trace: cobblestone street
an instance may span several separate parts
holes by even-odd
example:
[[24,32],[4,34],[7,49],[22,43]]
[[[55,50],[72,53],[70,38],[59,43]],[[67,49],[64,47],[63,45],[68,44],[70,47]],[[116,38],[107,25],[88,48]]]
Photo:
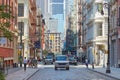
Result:
[[52,65],[50,66],[45,66],[41,69],[35,74],[30,78],[27,80],[115,80],[108,77],[102,75],[98,73],[93,72],[84,67],[80,67],[72,66],[71,65],[70,70],[61,69],[55,70],[54,71],[54,67]]

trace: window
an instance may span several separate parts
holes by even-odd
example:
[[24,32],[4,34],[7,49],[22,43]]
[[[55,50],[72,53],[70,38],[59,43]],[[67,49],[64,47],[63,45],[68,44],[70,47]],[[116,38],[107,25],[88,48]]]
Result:
[[[119,8],[119,18],[117,20],[117,25],[120,26],[120,6]],[[115,17],[115,15],[111,16],[114,17]],[[115,14],[115,13],[114,12],[114,14]]]
[[104,14],[103,11],[103,4],[102,3],[98,3],[97,5],[98,11],[99,12],[102,14]]
[[4,0],[2,0],[2,6],[4,4]]
[[65,56],[58,56],[57,55],[56,60],[60,61],[67,60],[67,57]]
[[52,0],[51,2],[59,3],[63,3],[64,0]]
[[20,3],[19,5],[18,3],[18,15],[19,17],[24,16],[24,4]]
[[63,14],[63,4],[53,4],[52,7],[52,15],[61,14]]
[[98,31],[98,36],[102,36],[102,23],[99,23],[98,26],[98,30],[97,33]]
[[[111,23],[109,23],[113,29],[113,27],[115,27],[117,26],[115,26],[117,21],[116,20],[116,16],[114,12],[111,17]],[[118,18],[118,26],[120,26],[120,18]]]

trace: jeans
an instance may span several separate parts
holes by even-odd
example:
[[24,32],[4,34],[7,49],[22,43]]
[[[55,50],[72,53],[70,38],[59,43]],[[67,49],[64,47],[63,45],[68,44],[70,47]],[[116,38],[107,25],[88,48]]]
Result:
[[26,63],[24,63],[24,71],[26,71]]

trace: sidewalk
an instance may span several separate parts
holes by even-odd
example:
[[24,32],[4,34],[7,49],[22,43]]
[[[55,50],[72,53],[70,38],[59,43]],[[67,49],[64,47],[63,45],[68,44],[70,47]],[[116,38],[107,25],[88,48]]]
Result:
[[17,67],[13,68],[9,68],[8,70],[5,70],[5,75],[7,75],[15,72],[19,70],[22,70],[23,67]]
[[120,80],[120,68],[118,68],[110,67],[111,73],[106,73],[106,67],[104,68],[101,66],[94,66],[94,68],[93,70],[91,65],[90,64],[88,69],[99,73],[102,74],[106,75],[107,76],[111,77],[117,80]]
[[[6,75],[5,79],[8,80],[26,80],[31,76],[38,71],[39,71],[39,67],[41,67],[41,65],[38,65],[38,68],[29,68],[28,66],[25,72],[23,66],[22,68],[20,67],[19,66],[16,72],[15,68],[11,69],[8,71],[8,75]],[[13,73],[10,73],[11,72]]]

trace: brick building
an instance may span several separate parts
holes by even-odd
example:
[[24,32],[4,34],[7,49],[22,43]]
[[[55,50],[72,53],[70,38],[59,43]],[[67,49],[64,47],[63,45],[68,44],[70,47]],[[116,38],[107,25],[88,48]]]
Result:
[[[5,65],[3,66],[12,66],[12,64],[17,62],[17,58],[16,60],[17,56],[16,52],[17,54],[16,50],[17,38],[16,28],[17,24],[17,9],[18,11],[17,6],[17,0],[0,0],[0,5],[6,5],[10,6],[8,10],[6,10],[6,13],[9,9],[11,11],[11,15],[15,17],[14,18],[12,17],[8,19],[4,19],[5,22],[6,21],[10,21],[10,25],[9,30],[13,33],[12,37],[13,35],[12,40],[12,41],[9,40],[4,37],[0,37],[1,38],[0,43],[0,57],[3,57],[4,59],[4,63]],[[2,19],[0,19],[0,23],[4,20]],[[1,31],[0,33],[2,33]]]

